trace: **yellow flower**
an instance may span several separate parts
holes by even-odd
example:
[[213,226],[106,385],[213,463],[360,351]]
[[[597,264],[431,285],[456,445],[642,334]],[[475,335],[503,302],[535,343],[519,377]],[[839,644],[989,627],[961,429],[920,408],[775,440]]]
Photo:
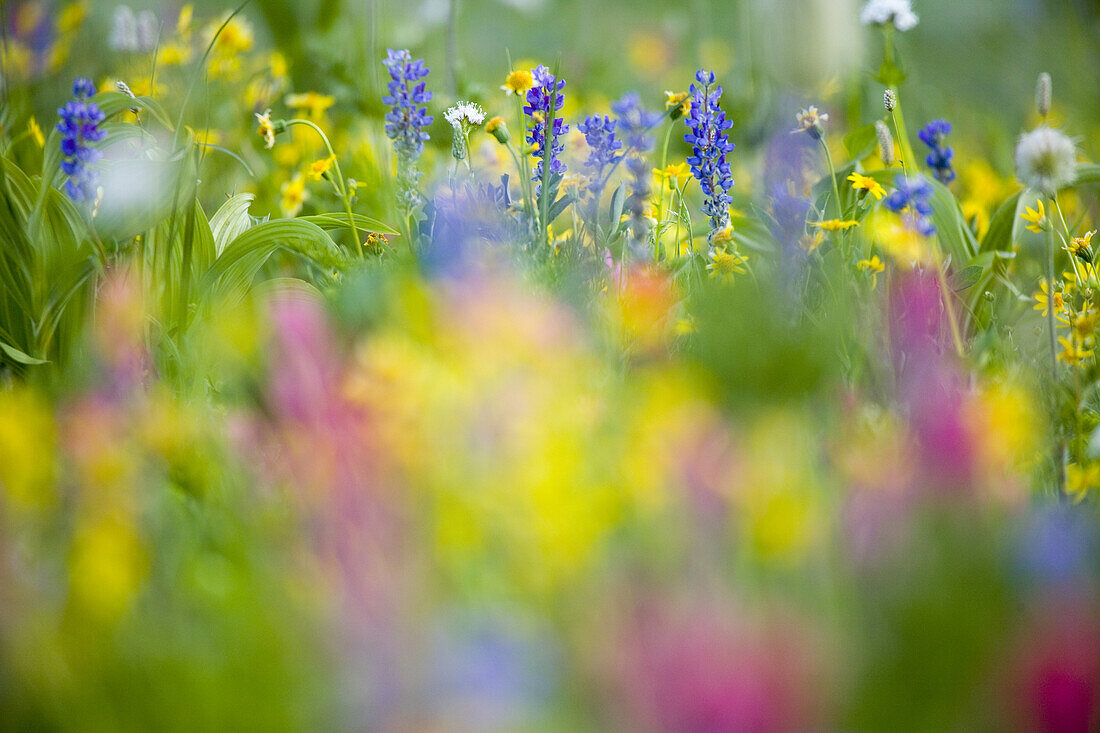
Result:
[[1091,247],[1091,240],[1096,230],[1087,232],[1083,237],[1076,237],[1071,239],[1066,249],[1070,254],[1078,257],[1086,262],[1092,262]]
[[865,191],[874,196],[877,200],[881,200],[885,194],[884,188],[873,178],[854,172],[848,176],[847,180],[852,182],[852,189],[858,191]]
[[666,111],[678,107],[678,112],[672,114],[681,116],[689,114],[691,106],[691,98],[688,92],[674,92],[666,90]]
[[330,95],[322,95],[312,91],[302,94],[291,94],[286,97],[285,102],[289,107],[305,113],[310,120],[316,122],[322,119],[325,112],[335,104],[335,98]]
[[1075,337],[1079,339],[1084,343],[1092,338],[1096,329],[1097,313],[1091,310],[1087,310],[1076,315],[1073,319],[1072,324]]
[[[1048,288],[1045,280],[1040,283],[1040,291],[1036,291],[1033,296],[1036,301],[1036,304],[1033,309],[1040,311],[1045,318],[1048,314]],[[1054,308],[1056,313],[1060,313],[1064,307],[1064,297],[1062,292],[1055,292],[1053,299]]]
[[533,78],[531,72],[527,70],[516,70],[509,73],[504,84],[500,87],[508,95],[516,94],[517,95],[522,94],[533,86]]
[[1063,347],[1063,351],[1057,355],[1057,360],[1072,366],[1078,366],[1083,360],[1092,356],[1093,352],[1087,349],[1083,343],[1078,343],[1074,340],[1063,337],[1058,339]]
[[329,157],[313,162],[310,168],[310,178],[313,180],[320,180],[330,169],[335,161],[335,155],[328,156]]
[[667,166],[663,169],[653,169],[655,180],[658,187],[665,186],[669,189],[676,188],[680,181],[686,180],[690,173],[690,168],[686,162],[678,164],[672,164]]
[[859,225],[858,221],[833,219],[817,222],[812,222],[811,225],[820,229],[830,231],[842,231]]
[[33,115],[29,118],[28,125],[28,131],[31,137],[41,149],[44,145],[45,140],[43,132]]
[[1066,466],[1066,491],[1076,502],[1080,502],[1089,490],[1093,490],[1100,486],[1100,464],[1091,463],[1084,467],[1078,464],[1071,463]]
[[712,244],[717,245],[725,245],[733,240],[733,227],[726,227],[726,228],[715,233],[712,239]]
[[731,277],[735,274],[743,274],[747,271],[745,266],[746,262],[745,258],[738,253],[719,250],[713,250],[710,255],[710,261],[707,266],[707,269],[713,276],[726,278]]
[[270,118],[271,110],[269,109],[262,114],[256,113],[255,116],[258,121],[258,127],[257,132],[265,141],[265,147],[269,149],[273,148],[275,144],[275,132],[273,124]]
[[822,231],[818,230],[810,234],[805,234],[799,238],[799,246],[808,253],[814,252],[824,240],[824,235]]
[[1026,229],[1036,233],[1041,233],[1045,229],[1047,225],[1044,206],[1042,200],[1037,200],[1037,211],[1029,207],[1026,207],[1026,213],[1020,216],[1029,223]]
[[58,14],[56,22],[56,27],[59,32],[63,34],[69,33],[78,29],[85,19],[87,12],[87,2],[76,2],[67,6]]
[[872,279],[872,288],[877,287],[877,274],[884,271],[884,264],[876,254],[869,259],[860,260],[857,264],[857,268],[861,271],[871,273]]
[[309,193],[305,187],[305,178],[301,173],[297,173],[291,180],[283,184],[281,188],[282,199],[281,200],[281,206],[284,216],[289,217],[295,217],[301,210],[305,201],[309,199]]

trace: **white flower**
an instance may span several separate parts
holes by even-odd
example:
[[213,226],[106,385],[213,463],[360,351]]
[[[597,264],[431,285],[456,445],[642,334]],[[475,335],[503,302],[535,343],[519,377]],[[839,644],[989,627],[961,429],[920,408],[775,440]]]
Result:
[[1045,126],[1041,126],[1021,136],[1015,150],[1015,164],[1019,180],[1027,186],[1042,193],[1051,194],[1072,183],[1076,177],[1076,152],[1074,142],[1062,132]]
[[108,44],[113,51],[137,51],[139,46],[137,20],[129,5],[120,5],[115,8],[113,18],[112,27],[109,37]]
[[460,102],[448,109],[444,116],[446,121],[455,127],[461,127],[465,133],[471,128],[480,126],[485,121],[485,113],[479,105],[469,102]]
[[895,27],[902,32],[910,30],[917,25],[919,18],[913,11],[909,0],[868,0],[860,15],[860,22],[866,25],[884,25],[892,21]]

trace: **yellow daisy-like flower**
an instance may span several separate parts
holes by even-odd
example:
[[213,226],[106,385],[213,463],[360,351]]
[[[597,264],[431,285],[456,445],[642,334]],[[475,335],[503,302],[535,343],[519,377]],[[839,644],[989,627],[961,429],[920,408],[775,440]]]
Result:
[[823,221],[810,223],[813,226],[828,231],[843,231],[859,225],[859,222],[851,220],[846,220],[832,219]]
[[1086,343],[1093,338],[1096,328],[1097,318],[1097,312],[1088,310],[1077,314],[1073,319],[1072,324],[1075,337],[1083,343]]
[[28,132],[30,136],[40,148],[44,147],[45,138],[42,130],[33,115],[29,118],[28,125]]
[[516,70],[509,73],[505,80],[505,84],[500,87],[507,95],[522,94],[533,86],[533,77],[530,71],[526,70]]
[[1066,249],[1070,254],[1078,257],[1086,262],[1092,262],[1091,245],[1091,240],[1096,230],[1087,232],[1083,237],[1076,237],[1071,239]]
[[873,255],[870,259],[866,259],[860,260],[857,264],[857,268],[861,271],[870,273],[872,277],[872,288],[877,288],[877,274],[883,272],[885,268],[884,264],[877,255]]
[[711,243],[715,245],[723,245],[733,241],[733,228],[731,226],[716,232],[712,238]]
[[665,107],[667,111],[674,108],[679,108],[675,115],[683,116],[690,112],[691,104],[690,94],[687,92],[676,92],[665,90],[666,99],[666,103]]
[[[1048,296],[1048,289],[1046,281],[1040,282],[1040,290],[1033,294],[1036,304],[1033,309],[1041,312],[1045,318],[1048,314],[1048,310],[1050,299]],[[1053,298],[1054,311],[1059,314],[1064,308],[1064,297],[1062,292],[1055,291]]]
[[305,201],[309,199],[309,193],[305,187],[305,178],[301,173],[297,173],[291,180],[283,184],[281,188],[281,208],[285,217],[295,217],[301,210]]
[[258,121],[257,133],[265,140],[265,148],[272,149],[275,144],[275,130],[270,115],[272,110],[268,109],[263,114],[257,113],[255,115]]
[[669,165],[662,169],[653,169],[654,178],[658,187],[665,186],[670,189],[677,187],[680,182],[687,179],[690,174],[690,166],[686,162],[682,163]]
[[735,274],[744,274],[746,271],[746,260],[741,254],[715,249],[710,254],[710,261],[707,265],[707,269],[714,277],[731,277]]
[[331,155],[328,157],[320,160],[314,161],[311,165],[309,173],[311,179],[316,181],[321,179],[332,167],[335,161],[335,156]]
[[310,91],[305,93],[287,95],[285,102],[288,107],[304,113],[311,121],[316,122],[320,121],[327,110],[335,104],[335,97]]
[[858,191],[865,191],[874,196],[876,200],[881,200],[885,194],[885,188],[873,178],[854,172],[847,177],[847,180],[852,182],[852,189]]
[[818,230],[810,234],[805,234],[800,238],[798,243],[801,248],[808,253],[814,252],[824,240],[824,235],[822,231]]
[[1083,343],[1079,343],[1074,339],[1062,337],[1058,339],[1063,348],[1056,358],[1070,366],[1076,366],[1086,359],[1092,356],[1093,352],[1087,349]]
[[1037,200],[1037,211],[1030,207],[1026,207],[1026,213],[1021,214],[1021,218],[1028,222],[1026,229],[1035,233],[1041,233],[1047,225],[1044,205],[1041,200]]

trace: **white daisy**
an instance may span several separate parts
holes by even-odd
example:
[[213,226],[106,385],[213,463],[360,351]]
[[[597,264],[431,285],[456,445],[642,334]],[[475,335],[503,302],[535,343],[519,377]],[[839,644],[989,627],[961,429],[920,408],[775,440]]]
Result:
[[1042,126],[1020,136],[1015,153],[1015,160],[1017,176],[1022,183],[1035,190],[1047,194],[1052,194],[1072,183],[1076,177],[1076,151],[1074,142],[1062,131]]
[[909,0],[868,0],[860,15],[860,22],[866,25],[884,25],[892,21],[895,27],[902,32],[910,30],[917,25],[919,18],[913,11]]

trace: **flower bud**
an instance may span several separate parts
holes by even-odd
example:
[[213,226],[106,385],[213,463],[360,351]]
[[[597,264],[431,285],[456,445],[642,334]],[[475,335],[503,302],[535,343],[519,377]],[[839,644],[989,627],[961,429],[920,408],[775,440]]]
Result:
[[490,119],[486,125],[485,130],[497,140],[501,144],[507,144],[510,140],[510,133],[506,124],[503,118],[498,116]]
[[883,98],[884,107],[887,112],[893,112],[897,105],[897,98],[896,94],[893,90],[888,88],[884,91]]

